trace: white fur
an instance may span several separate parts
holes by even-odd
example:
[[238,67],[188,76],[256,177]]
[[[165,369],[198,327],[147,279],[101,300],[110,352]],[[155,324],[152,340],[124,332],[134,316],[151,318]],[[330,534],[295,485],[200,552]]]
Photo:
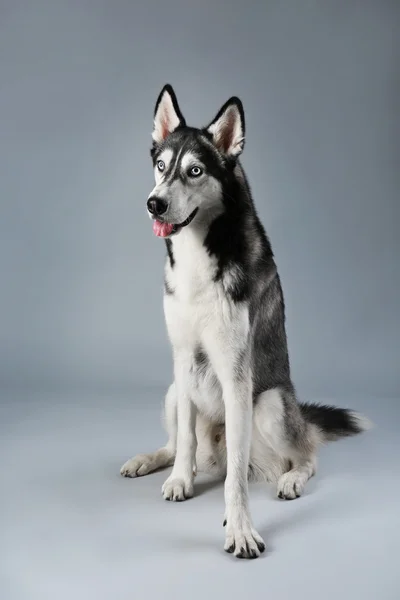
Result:
[[[158,161],[163,161],[165,165],[164,171],[160,171],[156,165],[154,169],[154,173],[156,184],[160,184],[163,181],[165,174],[169,167],[173,154],[172,150],[167,148],[159,155]],[[150,198],[154,193],[154,189],[149,196]]]
[[[198,159],[196,155],[190,152],[186,152],[182,157],[181,164],[181,168],[184,173],[189,167],[198,166],[204,169],[204,166],[199,159]],[[197,181],[201,178],[196,178],[196,182]]]
[[178,115],[177,115],[173,105],[172,98],[167,90],[164,92],[157,109],[154,119],[154,126],[152,135],[153,139],[156,143],[160,143],[175,129],[179,126],[180,122]]
[[[155,196],[163,199],[167,202],[168,206],[167,212],[163,215],[168,222],[179,224],[186,220],[189,215],[197,208],[201,208],[200,214],[196,217],[197,221],[201,220],[205,223],[209,222],[222,210],[221,195],[221,186],[217,179],[210,175],[189,179],[184,182],[179,178],[171,182],[166,181],[162,173],[159,173],[156,166],[155,171],[156,184],[148,197]],[[187,152],[182,156],[180,152],[174,161],[173,170],[178,163],[181,174],[184,174],[189,166],[198,166],[202,167],[201,161],[198,160],[194,154]],[[166,161],[170,160],[169,150],[165,150],[161,156],[161,161],[165,151],[166,154]],[[179,238],[184,234],[183,230]]]
[[314,475],[316,468],[316,458],[312,457],[298,465],[293,469],[281,475],[278,482],[277,491],[278,498],[293,499],[302,495],[306,482]]
[[215,146],[224,154],[232,156],[237,156],[242,152],[244,144],[244,133],[240,113],[236,105],[231,103],[226,109],[219,118],[208,127],[208,131],[212,134]]
[[162,448],[155,452],[148,454],[140,454],[130,459],[122,466],[120,472],[122,476],[135,478],[146,475],[158,469],[158,468],[168,466],[173,464],[175,454],[171,452],[168,448]]
[[[299,495],[312,472],[313,456],[302,462],[301,457],[290,456],[291,450],[285,436],[282,397],[279,389],[265,391],[257,401],[253,410],[250,362],[246,363],[246,353],[249,343],[249,318],[246,303],[235,304],[226,293],[226,287],[230,285],[237,275],[234,270],[221,281],[215,283],[216,259],[209,255],[203,244],[207,226],[201,222],[196,227],[185,227],[173,240],[173,250],[176,261],[173,269],[166,262],[166,278],[174,293],[164,295],[164,305],[168,334],[173,348],[175,380],[167,395],[166,406],[166,424],[169,435],[168,445],[151,455],[140,455],[124,465],[121,471],[124,475],[137,476],[170,464],[175,456],[172,472],[163,485],[162,494],[166,500],[182,501],[193,495],[196,466],[202,470],[226,475],[225,486],[226,549],[235,546],[235,555],[240,555],[246,547],[250,555],[259,556],[263,541],[252,525],[248,497],[248,477],[258,480],[274,482],[287,499]],[[199,346],[203,349],[211,364],[200,386],[193,370],[196,350]],[[283,476],[288,469],[288,457],[293,461],[293,470]],[[234,367],[241,361],[243,367],[238,374]]]
[[[227,456],[227,471],[225,489],[227,528],[226,533],[226,549],[234,544],[236,555],[247,545],[251,552],[259,554],[256,540],[261,541],[252,524],[248,504],[247,481],[251,439],[252,399],[252,381],[250,369],[244,370],[244,376],[237,377],[234,366],[248,346],[249,322],[247,306],[235,305],[224,292],[223,283],[215,283],[214,278],[216,267],[215,259],[209,256],[203,244],[203,237],[200,229],[186,228],[174,240],[173,250],[178,258],[173,270],[167,267],[168,281],[175,291],[173,295],[166,295],[164,301],[167,328],[174,352],[175,370],[175,381],[177,388],[178,422],[177,454],[172,474],[163,486],[164,498],[181,500],[193,494],[193,465],[195,457],[195,412],[199,411],[202,416],[217,424],[225,421]],[[213,372],[206,379],[203,389],[198,390],[190,376],[196,350],[199,346],[203,348],[211,363]]]
[[[284,397],[285,391],[277,387],[264,392],[253,402],[253,375],[251,371],[252,333],[250,329],[249,308],[246,302],[234,303],[229,292],[243,276],[240,265],[232,265],[224,271],[222,278],[216,278],[218,267],[216,258],[208,253],[204,240],[211,222],[222,209],[222,185],[209,174],[189,179],[186,171],[192,166],[203,166],[193,151],[185,151],[183,146],[174,160],[172,151],[166,148],[158,158],[165,163],[165,172],[155,169],[156,184],[151,194],[164,199],[169,206],[163,216],[168,223],[181,224],[193,213],[195,219],[171,238],[175,263],[173,269],[168,259],[165,268],[165,278],[168,289],[164,297],[165,319],[174,357],[174,381],[167,393],[165,405],[165,423],[169,438],[166,446],[151,454],[141,454],[127,461],[120,470],[124,476],[136,477],[173,464],[172,472],[162,487],[163,498],[181,502],[194,494],[194,479],[197,469],[225,476],[226,551],[232,548],[237,556],[256,557],[263,549],[263,541],[253,526],[249,508],[248,479],[275,483],[279,497],[290,499],[300,496],[308,479],[315,473],[316,465],[315,451],[323,436],[316,426],[303,421],[296,402],[291,406],[293,422],[298,418],[299,430],[305,435],[295,445],[287,430]],[[232,101],[207,129],[213,136],[215,159],[222,162],[224,155],[237,156],[242,151],[244,142],[244,127],[237,101]],[[159,142],[180,124],[170,94],[166,90],[156,111],[153,135],[154,141]],[[275,296],[265,317],[270,318],[278,306],[279,297]],[[259,240],[252,254],[253,260],[257,260],[263,249]],[[238,182],[244,185],[245,179],[241,166],[236,166]],[[248,242],[253,243],[253,222],[248,222]],[[173,172],[179,168],[181,177],[168,179],[167,171]],[[353,415],[363,429],[368,428],[361,416]],[[268,284],[272,284],[277,272],[272,268]],[[258,326],[257,315],[252,324],[253,328]]]
[[150,454],[141,454],[128,460],[121,468],[120,472],[122,476],[131,477],[138,477],[149,473],[161,468],[172,465],[175,459],[176,449],[177,423],[177,408],[175,384],[172,384],[169,388],[165,399],[164,412],[165,426],[168,433],[168,441],[166,446]]
[[367,431],[373,428],[374,426],[373,422],[364,415],[359,413],[355,411],[350,411],[351,416],[358,426],[361,431]]
[[[208,254],[203,244],[206,226],[184,228],[173,240],[173,251],[177,259],[173,269],[166,262],[166,276],[175,293],[164,295],[164,305],[167,328],[173,349],[175,381],[167,394],[167,416],[166,423],[170,438],[167,446],[152,455],[140,456],[128,462],[122,469],[123,474],[132,476],[144,474],[152,467],[167,466],[176,447],[175,463],[172,472],[162,487],[164,499],[180,501],[193,495],[194,470],[196,465],[202,469],[226,474],[225,489],[226,549],[234,545],[236,554],[240,554],[242,548],[248,548],[253,555],[259,556],[262,540],[252,525],[248,497],[248,467],[252,464],[256,478],[277,482],[284,471],[284,452],[283,409],[279,390],[266,391],[257,403],[253,415],[252,390],[252,378],[249,364],[244,364],[240,375],[234,370],[239,360],[245,361],[249,342],[249,318],[247,304],[234,304],[224,290],[230,282],[229,277],[216,284],[214,277],[217,267],[216,260]],[[201,346],[213,366],[207,372],[201,389],[192,373],[196,349]]]

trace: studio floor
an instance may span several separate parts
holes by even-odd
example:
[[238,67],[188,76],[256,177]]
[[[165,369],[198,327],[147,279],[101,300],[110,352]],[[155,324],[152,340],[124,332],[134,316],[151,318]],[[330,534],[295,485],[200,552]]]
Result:
[[1,506],[0,517],[0,596],[2,600],[115,600],[244,599],[253,595],[258,598],[323,600],[394,600],[400,598],[400,485],[399,400],[336,400],[336,404],[360,409],[376,423],[375,428],[362,436],[330,444],[321,451],[317,476],[310,481],[303,497],[291,502],[276,500],[272,487],[259,484],[249,486],[254,524],[267,542],[267,550],[258,561],[241,561],[223,552],[223,486],[202,475],[197,476],[194,499],[183,503],[163,502],[160,488],[166,476],[165,471],[132,481],[119,476],[120,465],[133,454],[154,450],[165,441],[159,415],[163,395],[161,390],[139,390],[132,394],[98,395],[79,393],[57,394],[3,393],[0,405]]

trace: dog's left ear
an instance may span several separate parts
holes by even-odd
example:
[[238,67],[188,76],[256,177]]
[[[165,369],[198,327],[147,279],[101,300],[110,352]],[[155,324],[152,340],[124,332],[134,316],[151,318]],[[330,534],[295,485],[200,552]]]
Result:
[[185,120],[180,110],[175,93],[171,85],[167,84],[163,88],[157,100],[154,113],[154,123],[152,137],[155,144],[161,144],[170,133],[180,126],[185,126]]
[[243,106],[239,98],[233,96],[225,103],[216,116],[206,129],[212,136],[214,144],[221,153],[229,157],[234,158],[239,156],[243,150],[245,139],[245,122]]

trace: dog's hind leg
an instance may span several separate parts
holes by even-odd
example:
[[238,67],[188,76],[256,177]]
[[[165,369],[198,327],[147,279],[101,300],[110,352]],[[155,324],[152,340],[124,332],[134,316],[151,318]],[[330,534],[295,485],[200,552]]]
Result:
[[308,480],[315,474],[317,463],[317,450],[319,443],[319,438],[317,429],[306,421],[297,401],[294,390],[284,390],[282,395],[285,408],[285,427],[287,434],[289,445],[287,456],[290,463],[290,468],[283,473],[279,479],[277,485],[277,496],[282,499],[291,500],[300,497]]
[[165,425],[169,438],[167,444],[163,447],[152,453],[146,454],[140,454],[128,460],[121,468],[120,472],[122,476],[134,478],[146,475],[153,472],[173,465],[175,459],[176,449],[177,423],[177,404],[176,400],[175,383],[170,386],[166,395],[165,404]]
[[282,499],[295,499],[301,495],[308,480],[316,473],[316,451],[318,440],[316,429],[309,425],[304,419],[299,408],[293,391],[277,388],[262,393],[257,399],[253,415],[253,433],[251,459],[255,479],[273,482],[277,485],[277,496]]
[[304,490],[305,485],[310,478],[316,473],[316,456],[311,456],[302,460],[301,460],[279,478],[277,486],[277,494],[279,498],[289,500],[297,498],[301,496]]

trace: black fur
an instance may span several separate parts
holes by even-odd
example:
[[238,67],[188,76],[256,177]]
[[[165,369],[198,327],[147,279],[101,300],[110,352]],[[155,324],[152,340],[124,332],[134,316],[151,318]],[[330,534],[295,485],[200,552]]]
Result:
[[[180,127],[186,127],[186,122],[180,110],[179,106],[174,90],[170,84],[166,84],[161,91],[156,102],[154,112],[154,116],[155,116],[159,107],[161,101],[165,93],[167,93],[170,95],[173,105],[175,111],[179,119],[180,123]],[[157,150],[158,145],[153,140],[153,144],[150,153],[153,158]]]
[[[225,292],[236,303],[248,303],[249,313],[251,346],[247,355],[239,358],[242,363],[250,359],[253,378],[253,397],[255,402],[265,390],[280,388],[284,409],[286,431],[289,439],[299,448],[305,445],[307,422],[316,425],[326,434],[327,439],[359,433],[362,429],[350,412],[343,409],[298,403],[295,390],[291,380],[289,357],[285,326],[285,306],[281,284],[270,243],[254,205],[249,184],[237,157],[228,156],[214,145],[211,133],[205,128],[187,127],[171,87],[167,86],[163,89],[171,94],[180,124],[161,144],[154,144],[151,152],[154,166],[160,153],[167,148],[172,150],[173,156],[169,168],[170,172],[165,173],[166,180],[171,181],[177,177],[184,178],[174,159],[179,152],[193,151],[201,160],[209,174],[219,181],[222,191],[223,212],[212,221],[204,240],[204,246],[208,253],[216,258],[217,266],[214,276],[215,281],[221,282]],[[207,373],[212,365],[200,347],[194,356],[194,367],[199,375]],[[235,104],[239,111],[244,133],[245,124],[243,108],[239,99],[233,96],[220,110],[211,124],[219,118],[230,104]],[[173,238],[166,241],[171,269],[175,264]],[[236,364],[236,372],[241,373],[241,364]],[[162,91],[156,106],[156,111],[162,95]]]
[[300,407],[302,414],[306,421],[314,424],[323,432],[327,434],[327,438],[331,439],[355,435],[359,433],[363,430],[359,422],[354,416],[350,410],[326,405],[321,405],[314,403],[300,403]]
[[[198,129],[184,125],[179,127],[168,136],[162,144],[157,145],[153,154],[154,165],[160,153],[167,148],[172,150],[174,158],[179,151],[193,151],[200,155],[201,160],[209,173],[221,183],[223,193],[222,200],[225,210],[211,224],[204,243],[209,254],[217,258],[217,269],[214,277],[215,281],[223,281],[225,274],[229,273],[229,283],[226,287],[226,292],[234,302],[248,301],[251,325],[254,331],[253,348],[254,398],[264,391],[279,386],[292,390],[286,337],[283,294],[270,243],[254,206],[249,184],[243,173],[241,180],[236,177],[235,168],[238,164],[238,160],[222,158],[209,143],[205,143],[204,137],[211,141],[211,137],[206,129]],[[173,238],[165,240],[171,268],[174,268],[176,258],[173,252]],[[172,157],[170,171],[165,174],[166,179],[180,176]],[[255,257],[254,250],[255,243],[259,249],[259,254]]]
[[180,110],[176,95],[171,85],[169,84],[165,84],[160,93],[156,102],[154,112],[154,116],[156,115],[159,105],[165,93],[168,93],[171,97],[174,109],[179,119],[181,126],[185,126],[186,122],[184,117]]
[[167,251],[167,252],[169,259],[171,268],[173,268],[175,264],[175,261],[173,253],[172,244],[171,239],[167,239],[165,240]]
[[164,282],[164,291],[166,295],[173,295],[174,291],[170,285],[167,279],[165,277]]
[[[224,113],[229,106],[235,105],[239,112],[240,116],[241,124],[241,128],[243,132],[243,138],[245,135],[245,131],[246,127],[245,120],[245,116],[242,102],[238,97],[234,96],[227,100],[223,106],[220,109],[214,118],[205,129],[206,130],[218,120]],[[242,148],[243,150],[243,145]]]
[[194,356],[194,362],[197,373],[197,375],[204,377],[210,365],[207,355],[200,346],[196,350]]

